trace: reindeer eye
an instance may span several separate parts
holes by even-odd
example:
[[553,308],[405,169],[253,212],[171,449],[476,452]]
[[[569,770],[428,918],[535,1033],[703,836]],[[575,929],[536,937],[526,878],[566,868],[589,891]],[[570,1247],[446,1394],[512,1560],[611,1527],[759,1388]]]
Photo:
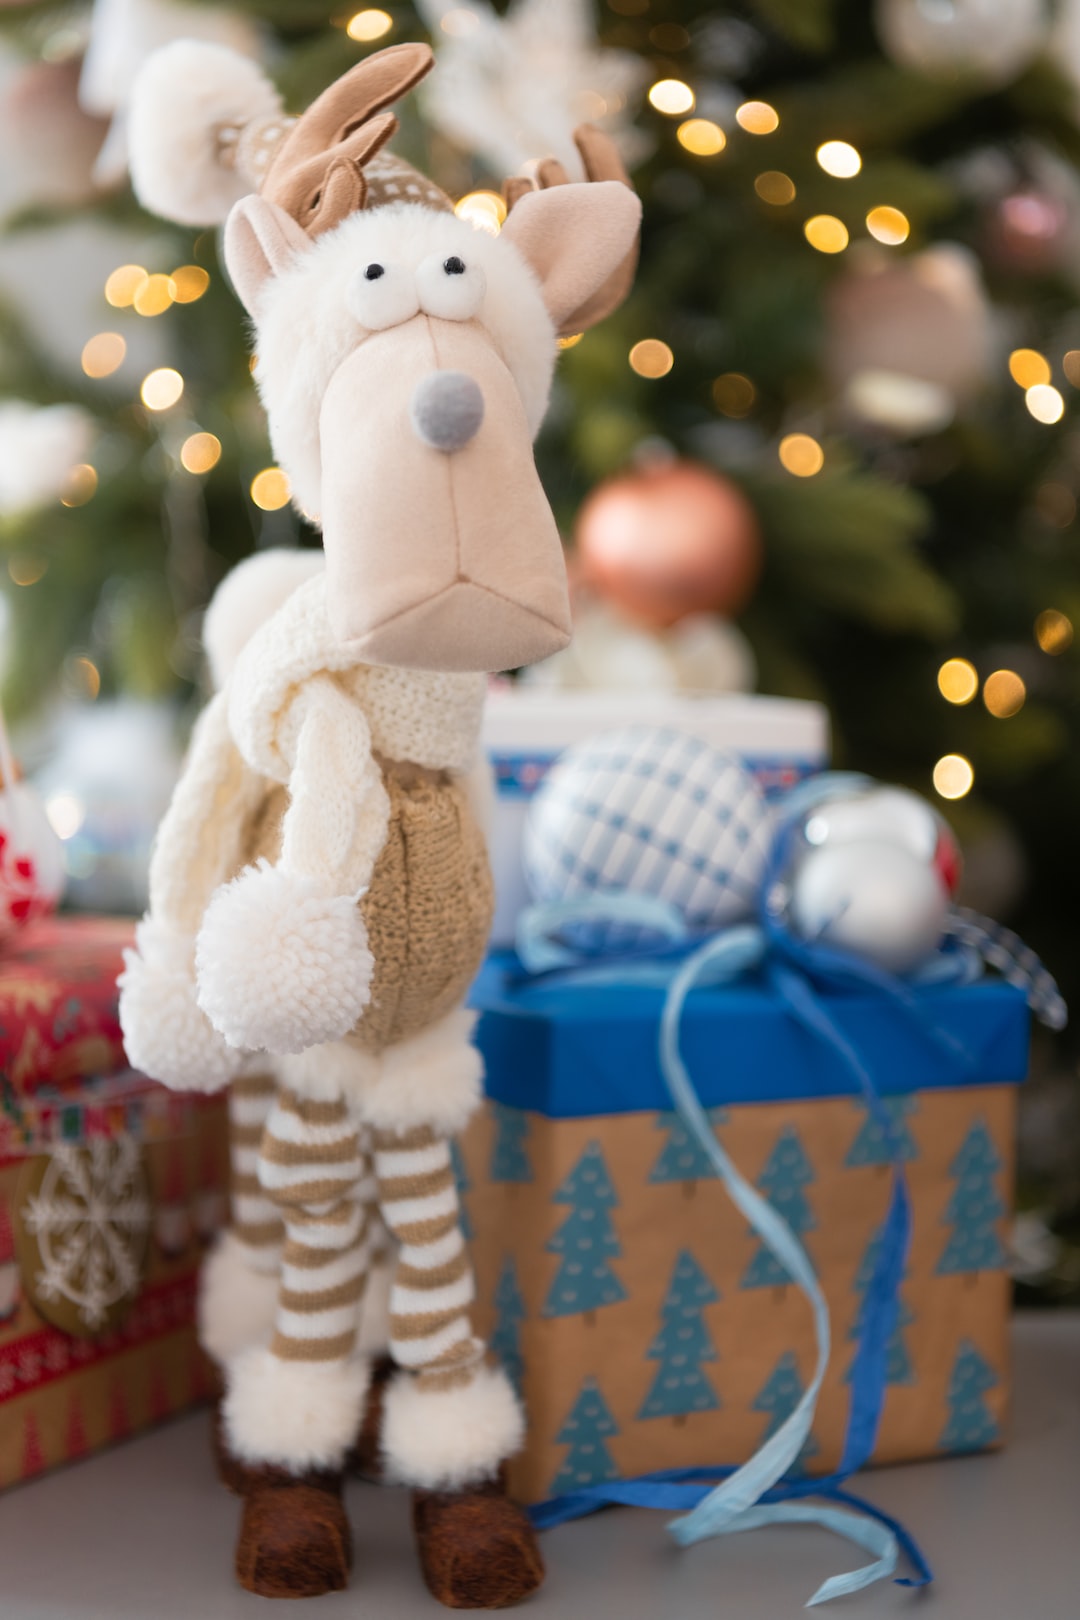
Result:
[[419,311],[419,299],[412,271],[391,261],[369,263],[356,271],[346,293],[346,304],[353,316],[369,331],[379,331],[411,319]]
[[375,281],[384,275],[384,267],[378,263],[370,263],[363,272],[365,280],[371,281]]
[[416,270],[416,284],[422,309],[428,315],[438,319],[464,321],[477,317],[483,303],[486,284],[484,272],[479,263],[465,261],[456,254],[445,258],[435,252],[423,260]]
[[457,256],[451,256],[444,261],[443,268],[448,275],[461,275],[465,273],[466,267],[461,258]]

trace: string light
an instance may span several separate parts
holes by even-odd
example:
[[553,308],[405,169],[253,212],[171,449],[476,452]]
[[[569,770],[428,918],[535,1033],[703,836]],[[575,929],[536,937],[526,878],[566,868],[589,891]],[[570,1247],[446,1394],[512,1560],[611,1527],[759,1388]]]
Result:
[[131,306],[137,293],[148,277],[148,273],[144,267],[133,264],[126,264],[119,267],[110,274],[105,283],[105,298],[110,305],[117,308],[125,308]]
[[1034,630],[1036,641],[1042,651],[1053,656],[1057,656],[1065,652],[1073,641],[1074,631],[1071,620],[1063,613],[1055,609],[1048,609],[1040,612],[1035,621]]
[[743,104],[736,110],[735,117],[738,124],[744,131],[756,135],[765,135],[774,132],[779,126],[779,115],[771,105],[762,101],[750,101]]
[[846,227],[840,219],[830,215],[816,215],[807,220],[804,225],[804,234],[810,245],[818,251],[827,254],[834,254],[842,251],[848,246],[849,234]]
[[22,587],[28,587],[37,583],[47,571],[48,564],[45,559],[25,554],[20,554],[10,558],[8,564],[9,575],[15,585]]
[[1014,670],[1001,669],[988,676],[983,686],[983,701],[990,714],[997,718],[1010,718],[1022,708],[1026,698],[1026,689],[1024,681]]
[[717,377],[712,384],[712,397],[717,409],[724,415],[736,419],[744,417],[751,411],[756,395],[754,385],[748,377],[741,373],[730,372]]
[[145,317],[154,317],[168,310],[175,301],[175,285],[171,277],[163,274],[154,274],[147,277],[137,290],[132,301],[133,307],[138,314]]
[[1012,351],[1009,356],[1008,367],[1010,375],[1019,387],[1026,390],[1034,386],[1048,384],[1051,379],[1051,368],[1045,357],[1039,352],[1029,348],[1021,348]]
[[386,11],[379,9],[367,9],[357,13],[351,17],[346,26],[346,32],[351,39],[360,42],[368,42],[381,37],[393,27],[393,19]]
[[934,767],[932,780],[935,789],[940,796],[948,800],[956,800],[965,796],[971,789],[974,783],[974,770],[969,760],[960,754],[948,754],[939,759]]
[[695,104],[694,92],[686,83],[677,79],[663,79],[653,84],[648,91],[648,98],[652,106],[658,111],[671,117],[691,111]]
[[961,658],[951,658],[942,664],[938,672],[937,683],[942,696],[950,703],[959,706],[965,705],[971,702],[977,694],[979,681],[976,669],[968,660]]
[[175,301],[184,304],[193,303],[203,296],[210,284],[210,276],[206,270],[196,265],[185,265],[173,270],[171,277]]
[[557,346],[560,350],[564,350],[572,348],[579,344],[584,336],[584,332],[580,332],[560,337],[556,340]]
[[698,118],[686,121],[679,126],[676,132],[678,141],[687,151],[697,156],[711,156],[720,153],[727,146],[726,137],[722,129],[710,120]]
[[222,448],[220,440],[210,432],[197,432],[186,439],[181,447],[180,458],[182,466],[188,471],[194,474],[203,474],[209,472],[221,460]]
[[60,498],[61,504],[69,509],[87,504],[93,497],[97,490],[99,481],[96,469],[87,462],[72,467],[67,476]]
[[184,379],[174,368],[158,368],[151,372],[144,378],[140,391],[140,396],[147,409],[156,412],[168,410],[178,402],[184,392]]
[[102,332],[89,339],[82,349],[81,364],[84,374],[93,379],[101,379],[113,374],[125,360],[127,346],[125,340],[120,334],[112,332]]
[[796,186],[789,176],[781,171],[766,171],[755,177],[754,186],[756,194],[764,201],[773,206],[784,206],[791,203],[796,198]]
[[778,455],[781,463],[786,470],[797,477],[813,477],[823,468],[825,457],[821,445],[811,436],[800,433],[795,433],[784,436],[778,448]]
[[1061,420],[1065,409],[1064,397],[1055,387],[1044,384],[1038,384],[1028,388],[1025,393],[1025,404],[1028,411],[1036,421],[1046,425],[1051,425]]
[[65,684],[73,694],[94,700],[98,697],[101,687],[101,678],[99,669],[89,657],[79,656],[67,662],[65,670],[66,679]]
[[862,165],[862,160],[858,150],[847,142],[836,140],[831,140],[817,147],[816,158],[819,165],[828,175],[837,178],[852,178],[860,172]]
[[1064,372],[1068,381],[1075,386],[1080,386],[1080,350],[1070,350],[1064,355],[1062,363]]
[[486,189],[465,194],[454,206],[454,213],[460,218],[491,235],[498,235],[507,214],[505,199],[498,193]]
[[899,246],[909,238],[911,227],[908,218],[901,210],[890,206],[879,206],[870,210],[866,217],[866,224],[869,234],[882,245]]
[[674,364],[674,353],[667,344],[658,339],[644,339],[636,343],[629,352],[629,364],[636,374],[645,378],[653,379],[660,378],[670,372]]
[[251,497],[255,505],[265,511],[274,511],[285,507],[290,499],[290,484],[287,476],[279,467],[273,466],[262,470],[253,479],[250,488]]

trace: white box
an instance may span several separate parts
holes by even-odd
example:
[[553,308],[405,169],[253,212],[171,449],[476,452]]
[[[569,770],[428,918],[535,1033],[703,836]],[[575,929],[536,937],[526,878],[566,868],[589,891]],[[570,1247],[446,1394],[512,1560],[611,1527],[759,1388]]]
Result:
[[497,804],[489,850],[496,886],[496,910],[492,933],[493,946],[513,945],[518,914],[529,901],[520,851],[528,802],[559,754],[567,747],[600,733],[632,724],[662,725],[689,733],[740,757],[770,799],[827,764],[829,748],[828,716],[818,703],[751,695],[661,694],[580,691],[559,693],[504,686],[493,690],[487,699],[483,737],[496,776]]

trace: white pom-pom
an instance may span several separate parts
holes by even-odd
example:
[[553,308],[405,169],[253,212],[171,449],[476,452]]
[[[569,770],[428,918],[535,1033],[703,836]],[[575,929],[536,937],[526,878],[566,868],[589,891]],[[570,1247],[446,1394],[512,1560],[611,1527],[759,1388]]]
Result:
[[174,1090],[213,1093],[223,1088],[237,1074],[243,1059],[227,1045],[197,1005],[194,970],[194,942],[147,918],[136,929],[136,949],[124,952],[125,969],[118,981],[120,991],[119,1014],[127,1058],[132,1066]]
[[199,1005],[230,1045],[288,1055],[344,1036],[352,1029],[369,1001],[373,964],[366,929],[354,898],[330,893],[315,880],[287,875],[262,860],[216,892],[206,912],[195,949]]
[[250,179],[223,159],[220,133],[223,128],[239,129],[257,118],[276,119],[283,114],[279,95],[254,61],[222,45],[182,39],[152,54],[140,71],[132,91],[128,125],[132,182],[138,199],[150,211],[178,223],[202,227],[223,222],[234,203],[253,189]]
[[257,553],[234,567],[217,588],[207,609],[203,625],[203,640],[212,679],[216,688],[223,686],[240,653],[254,632],[277,611],[296,589],[324,567],[324,556],[322,551],[276,548]]

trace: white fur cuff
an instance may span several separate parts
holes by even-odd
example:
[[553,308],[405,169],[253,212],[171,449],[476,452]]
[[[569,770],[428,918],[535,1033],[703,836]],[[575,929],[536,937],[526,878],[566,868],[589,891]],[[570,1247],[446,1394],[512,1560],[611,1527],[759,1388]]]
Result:
[[124,951],[125,969],[117,981],[120,989],[119,1014],[127,1058],[132,1066],[173,1089],[211,1093],[222,1089],[235,1075],[243,1061],[240,1054],[228,1046],[197,1005],[194,972],[194,951],[192,939],[175,933],[148,917],[136,929],[136,949]]
[[459,1135],[479,1105],[482,1095],[483,1059],[470,1040],[477,1014],[460,1008],[418,1035],[386,1049],[376,1082],[355,1098],[354,1104],[364,1121],[378,1129],[404,1131],[426,1123],[443,1135]]
[[425,1389],[409,1374],[399,1373],[386,1394],[381,1444],[388,1478],[399,1483],[434,1490],[453,1490],[493,1478],[501,1464],[520,1449],[524,1436],[524,1416],[511,1384],[502,1369],[480,1366],[468,1385],[443,1389]]
[[263,860],[217,890],[208,906],[195,949],[199,1005],[230,1045],[287,1054],[342,1037],[352,1029],[369,1000],[373,965],[366,929],[354,899],[329,893],[315,880],[286,874]]
[[220,1237],[204,1261],[199,1280],[198,1335],[201,1346],[218,1365],[224,1365],[249,1346],[267,1344],[273,1330],[279,1286],[277,1265],[273,1270],[259,1270],[252,1262],[250,1251],[233,1232],[225,1231]]
[[257,1347],[243,1352],[230,1363],[223,1415],[228,1445],[235,1458],[252,1465],[269,1464],[300,1472],[315,1468],[332,1469],[340,1468],[359,1431],[370,1380],[369,1363],[356,1357],[345,1363],[323,1364],[282,1360],[267,1348]]

